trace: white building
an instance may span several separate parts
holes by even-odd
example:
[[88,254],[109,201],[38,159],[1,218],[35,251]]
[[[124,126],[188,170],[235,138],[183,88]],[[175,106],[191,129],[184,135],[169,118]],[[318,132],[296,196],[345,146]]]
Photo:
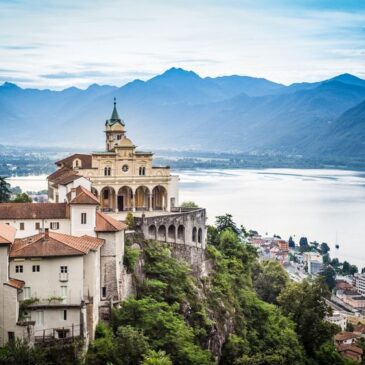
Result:
[[365,295],[365,273],[360,273],[362,274],[355,274],[354,277],[354,285],[359,293],[363,295]]
[[16,337],[20,337],[31,341],[39,339],[73,336],[83,336],[87,341],[93,338],[95,329],[100,313],[120,302],[122,296],[120,284],[124,251],[124,231],[128,226],[97,210],[98,202],[92,194],[82,186],[78,186],[66,193],[66,203],[46,203],[42,204],[14,203],[0,204],[0,273],[1,277],[0,308],[0,345]]
[[316,275],[317,274],[321,271],[323,262],[322,256],[318,253],[310,252],[304,252],[303,255],[304,261],[307,266],[308,274],[312,275]]

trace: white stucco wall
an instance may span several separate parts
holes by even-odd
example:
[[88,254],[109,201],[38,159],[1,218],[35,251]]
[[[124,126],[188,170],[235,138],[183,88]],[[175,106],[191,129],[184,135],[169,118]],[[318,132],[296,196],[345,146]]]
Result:
[[[8,224],[13,227],[17,229],[16,238],[22,238],[37,234],[40,232],[35,228],[37,222],[39,223],[42,230],[43,229],[47,228],[51,231],[58,232],[56,233],[70,234],[70,219],[22,219],[4,220],[0,219],[0,223]],[[59,222],[59,230],[50,230],[50,226],[52,222]],[[20,230],[20,223],[24,223],[24,230]]]
[[[83,235],[96,236],[95,230],[96,220],[96,205],[76,205],[71,205],[70,209],[71,223],[71,229],[70,234],[74,236],[81,236]],[[81,213],[86,213],[87,217],[86,224],[81,224]]]
[[91,191],[91,182],[83,176],[79,176],[81,177],[73,181],[66,185],[59,185],[58,188],[58,198],[59,202],[63,202],[67,201],[67,194],[72,190],[70,189],[76,188],[79,186],[81,186],[85,188],[90,191]]
[[[80,308],[70,307],[57,308],[47,307],[42,308],[32,309],[28,311],[30,315],[30,319],[36,322],[34,328],[34,336],[43,336],[43,330],[46,337],[54,334],[53,328],[63,328],[67,329],[70,336],[72,335],[72,325],[74,325],[74,335],[76,336],[80,334]],[[38,323],[37,320],[38,316],[37,312],[43,312],[43,324]],[[68,319],[64,320],[64,310],[68,311],[67,312],[67,318]],[[57,336],[57,333],[54,335]]]
[[[47,299],[54,296],[61,297],[61,286],[67,286],[67,295],[63,302],[69,304],[80,304],[84,294],[83,287],[83,256],[69,256],[67,257],[46,258],[38,259],[12,259],[10,262],[10,276],[17,279],[25,281],[25,287],[30,287],[30,297],[37,298],[42,302],[48,303]],[[68,281],[64,282],[60,281],[60,266],[68,266]],[[23,273],[16,273],[15,270],[16,265],[23,265]],[[32,272],[32,265],[40,265],[40,272]]]
[[175,207],[179,206],[179,176],[177,175],[173,175],[172,174],[170,183],[168,186],[168,196],[169,200],[168,205],[169,210],[171,209],[171,205],[170,207],[171,202],[171,198],[175,198]]
[[3,345],[8,342],[8,332],[14,332],[15,336],[21,337],[22,331],[20,327],[16,325],[18,318],[19,313],[18,290],[15,288],[2,284],[0,287],[0,345]]
[[8,280],[8,253],[9,247],[6,245],[0,245],[0,285],[7,282]]

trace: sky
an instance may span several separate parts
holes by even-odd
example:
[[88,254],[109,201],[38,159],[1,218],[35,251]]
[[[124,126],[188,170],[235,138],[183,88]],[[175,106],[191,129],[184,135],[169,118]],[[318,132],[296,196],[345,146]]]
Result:
[[85,88],[94,83],[120,86],[137,78],[146,80],[172,67],[179,67],[197,72],[200,76],[241,75],[261,77],[285,84],[296,82],[322,80],[343,73],[351,73],[365,79],[365,0],[153,0],[0,0],[0,84],[7,81],[25,87],[61,89],[73,86]]

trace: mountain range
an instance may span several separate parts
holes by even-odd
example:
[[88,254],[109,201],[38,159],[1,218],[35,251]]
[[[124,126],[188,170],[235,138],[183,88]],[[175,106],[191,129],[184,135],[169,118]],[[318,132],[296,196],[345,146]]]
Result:
[[0,86],[0,143],[18,145],[67,146],[77,150],[78,147],[97,149],[103,146],[105,120],[109,118],[112,110],[113,98],[117,98],[119,115],[125,120],[128,136],[141,148],[243,152],[252,153],[278,153],[309,156],[360,157],[365,153],[365,80],[349,74],[343,74],[330,79],[312,83],[298,83],[287,86],[264,79],[244,76],[200,77],[196,72],[173,68],[146,81],[136,80],[121,87],[94,84],[84,90],[73,87],[61,91],[30,89],[24,89],[7,82]]

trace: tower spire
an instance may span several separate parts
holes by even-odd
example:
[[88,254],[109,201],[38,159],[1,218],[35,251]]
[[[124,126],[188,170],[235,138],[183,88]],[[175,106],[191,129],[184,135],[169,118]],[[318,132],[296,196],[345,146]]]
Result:
[[125,125],[123,120],[120,117],[117,110],[116,103],[116,97],[114,97],[114,105],[111,117],[110,118],[107,122],[110,125],[112,125],[116,123],[117,122],[121,123],[123,126]]

